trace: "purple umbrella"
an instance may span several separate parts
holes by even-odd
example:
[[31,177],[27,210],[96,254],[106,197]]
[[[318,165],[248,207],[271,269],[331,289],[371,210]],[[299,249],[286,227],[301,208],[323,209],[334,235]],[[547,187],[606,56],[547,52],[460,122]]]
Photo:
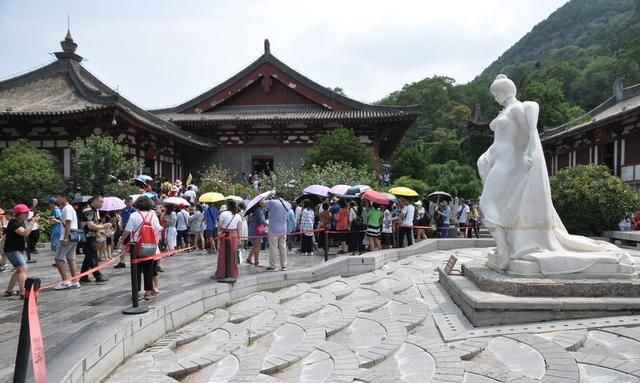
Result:
[[352,186],[348,185],[340,184],[334,186],[328,190],[329,193],[335,195],[342,195],[346,194],[347,190]]
[[106,211],[112,211],[121,210],[125,208],[126,206],[124,202],[124,201],[117,197],[105,197],[103,200],[103,204],[101,209],[99,210]]
[[328,195],[329,189],[327,186],[321,185],[311,185],[307,187],[303,190],[303,192],[308,194],[312,194],[325,197]]
[[247,216],[252,213],[252,212],[258,205],[258,203],[273,193],[273,191],[268,191],[260,194],[252,199],[248,204],[245,211],[245,216]]

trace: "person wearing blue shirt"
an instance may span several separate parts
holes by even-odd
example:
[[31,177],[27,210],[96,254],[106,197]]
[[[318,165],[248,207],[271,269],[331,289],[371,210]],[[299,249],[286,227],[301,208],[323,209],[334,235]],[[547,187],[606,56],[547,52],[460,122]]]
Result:
[[213,253],[217,251],[216,241],[214,239],[218,234],[217,222],[218,220],[219,212],[217,208],[214,204],[211,204],[205,209],[204,214],[206,221],[206,226],[205,235],[206,239],[209,243],[208,253]]
[[52,210],[52,214],[50,218],[51,226],[51,233],[50,237],[51,243],[51,248],[52,252],[56,252],[57,249],[60,242],[60,237],[62,226],[61,216],[62,217],[61,209],[57,206],[55,198],[51,197],[48,201],[48,207]]
[[[119,228],[119,233],[117,233],[116,237],[119,238],[127,224],[132,213],[137,211],[135,207],[133,207],[133,201],[132,197],[125,197],[125,203],[126,207],[121,211],[120,215],[122,223]],[[125,268],[125,264],[123,260],[125,256],[121,257],[119,263],[113,268]]]
[[448,238],[449,224],[449,217],[451,213],[451,209],[448,205],[448,201],[446,199],[442,199],[435,213],[442,217],[436,220],[439,233],[440,231],[441,238]]

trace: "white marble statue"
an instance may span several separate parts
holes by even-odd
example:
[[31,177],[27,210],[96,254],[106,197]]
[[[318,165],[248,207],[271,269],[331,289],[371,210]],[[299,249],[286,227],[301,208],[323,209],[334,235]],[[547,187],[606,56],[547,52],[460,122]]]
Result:
[[633,259],[624,251],[609,243],[568,234],[552,203],[546,164],[536,126],[539,112],[538,103],[528,101],[522,102],[516,99],[516,88],[513,82],[504,75],[498,75],[489,89],[496,100],[504,108],[490,124],[494,137],[493,145],[479,158],[477,165],[484,187],[479,205],[484,217],[483,223],[489,228],[496,242],[496,249],[488,255],[488,264],[491,268],[519,275],[544,276],[579,273],[602,275],[616,275],[631,274],[635,272]]

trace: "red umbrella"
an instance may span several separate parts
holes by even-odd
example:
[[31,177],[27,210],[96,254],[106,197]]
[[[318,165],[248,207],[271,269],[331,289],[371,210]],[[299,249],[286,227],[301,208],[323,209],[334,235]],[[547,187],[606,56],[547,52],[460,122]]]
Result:
[[372,190],[366,190],[361,196],[362,199],[365,199],[378,204],[385,205],[389,203],[389,201],[385,195],[379,192]]

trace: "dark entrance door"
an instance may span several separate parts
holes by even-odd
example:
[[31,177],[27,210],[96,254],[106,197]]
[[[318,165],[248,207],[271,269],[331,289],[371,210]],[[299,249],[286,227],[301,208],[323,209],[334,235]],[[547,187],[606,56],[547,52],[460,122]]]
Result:
[[265,174],[270,174],[273,169],[274,164],[273,157],[267,156],[262,156],[260,157],[252,157],[252,170],[254,173],[257,172],[260,174],[264,173]]

